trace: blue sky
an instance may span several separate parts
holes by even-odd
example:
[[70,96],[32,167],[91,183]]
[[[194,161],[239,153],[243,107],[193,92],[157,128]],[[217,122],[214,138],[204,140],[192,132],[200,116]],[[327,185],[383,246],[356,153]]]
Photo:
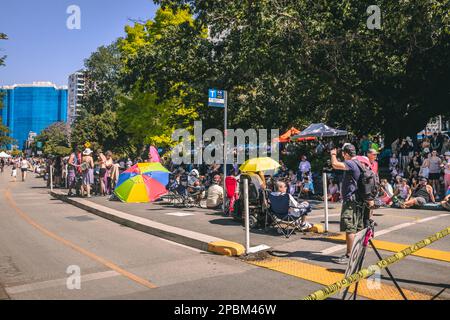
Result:
[[[50,81],[60,85],[67,85],[67,78],[69,74],[83,67],[84,60],[99,46],[110,44],[118,37],[124,35],[124,25],[133,23],[128,19],[136,19],[145,20],[154,17],[157,7],[151,0],[11,0],[2,0],[0,14],[0,32],[8,34],[9,40],[0,42],[0,56],[7,55],[6,67],[0,67],[0,85],[11,85],[15,83],[30,83],[34,81]],[[68,30],[66,22],[70,15],[65,12],[70,5],[76,5],[80,7],[81,13],[81,30]]]

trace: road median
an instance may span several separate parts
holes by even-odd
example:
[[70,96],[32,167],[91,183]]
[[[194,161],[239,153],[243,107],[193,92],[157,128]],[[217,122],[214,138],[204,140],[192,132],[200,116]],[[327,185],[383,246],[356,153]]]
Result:
[[164,224],[130,214],[100,205],[84,199],[69,197],[62,192],[52,191],[49,194],[55,198],[75,206],[79,208],[109,220],[136,230],[150,234],[158,237],[201,250],[229,256],[238,256],[244,254],[244,248],[241,244],[204,234]]

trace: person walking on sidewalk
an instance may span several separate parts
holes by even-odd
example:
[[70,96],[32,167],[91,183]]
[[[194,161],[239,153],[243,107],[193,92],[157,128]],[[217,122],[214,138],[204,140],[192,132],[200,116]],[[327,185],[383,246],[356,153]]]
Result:
[[[368,220],[369,212],[363,202],[357,198],[358,182],[360,178],[361,172],[356,161],[356,150],[354,146],[348,143],[343,146],[342,153],[345,162],[340,162],[337,158],[337,150],[335,149],[331,150],[331,161],[332,167],[336,170],[340,170],[344,171],[341,194],[343,199],[341,214],[340,231],[346,233],[346,243],[347,247],[346,254],[333,260],[335,263],[342,264],[346,264],[348,263],[354,240],[356,233],[364,229],[364,220]],[[373,207],[373,201],[370,201],[369,207]]]
[[17,180],[17,163],[15,162],[12,163],[12,168],[11,175],[13,179],[13,182],[16,182]]

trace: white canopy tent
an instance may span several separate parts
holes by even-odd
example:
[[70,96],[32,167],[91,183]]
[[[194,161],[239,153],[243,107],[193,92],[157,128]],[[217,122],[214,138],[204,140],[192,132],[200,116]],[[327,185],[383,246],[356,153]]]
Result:
[[0,158],[10,158],[11,156],[3,151],[1,152],[0,153]]

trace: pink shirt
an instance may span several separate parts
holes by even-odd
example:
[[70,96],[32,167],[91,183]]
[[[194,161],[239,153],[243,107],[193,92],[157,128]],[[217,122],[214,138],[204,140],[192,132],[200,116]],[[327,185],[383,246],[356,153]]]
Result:
[[376,161],[374,161],[370,166],[372,170],[375,174],[378,174],[378,162]]

